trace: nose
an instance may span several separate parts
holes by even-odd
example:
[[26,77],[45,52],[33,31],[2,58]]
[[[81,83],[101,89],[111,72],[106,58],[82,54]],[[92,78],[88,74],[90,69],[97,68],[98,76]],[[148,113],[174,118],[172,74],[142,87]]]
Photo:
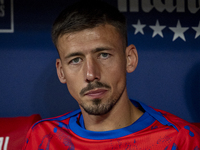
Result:
[[100,80],[100,68],[98,63],[97,60],[96,60],[93,58],[89,58],[86,60],[85,69],[85,73],[86,77],[85,78],[86,82],[93,82],[94,80],[98,80],[96,81]]

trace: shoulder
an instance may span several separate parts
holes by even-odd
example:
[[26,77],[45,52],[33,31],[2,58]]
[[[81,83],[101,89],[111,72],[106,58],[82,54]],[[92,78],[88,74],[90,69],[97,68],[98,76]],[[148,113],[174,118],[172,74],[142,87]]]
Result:
[[191,143],[196,144],[194,143],[199,144],[200,138],[200,128],[199,128],[195,125],[172,114],[162,110],[156,109],[155,110],[161,113],[168,121],[174,125],[175,125],[178,130],[178,131],[177,135],[176,140],[180,142],[177,143],[187,144],[188,142]]
[[58,129],[62,129],[68,132],[69,126],[69,122],[70,118],[75,116],[75,117],[79,115],[80,114],[80,110],[75,110],[77,111],[70,112],[63,115],[51,118],[41,120],[34,124],[29,130],[26,137],[26,141],[23,149],[36,149],[37,146],[41,144],[41,142],[46,141],[50,141],[54,135],[54,134],[58,132]]
[[78,110],[69,112],[59,116],[53,117],[51,118],[43,119],[37,122],[33,125],[31,129],[33,130],[38,127],[40,127],[44,125],[48,125],[46,126],[57,123],[60,124],[62,124],[63,123],[67,125],[69,123],[69,119],[74,116],[78,115],[80,112],[79,108]]
[[198,131],[200,130],[200,128],[199,128],[191,123],[177,116],[165,111],[159,109],[155,109],[156,111],[161,113],[163,117],[165,117],[167,120],[168,121],[176,126],[178,130],[189,128],[186,126],[190,126]]
[[193,149],[200,148],[200,128],[198,128],[198,127],[183,119],[165,111],[157,109],[155,109],[156,111],[161,113],[166,119],[168,121],[176,127],[178,132],[176,133],[175,138],[175,139],[173,147],[175,148],[175,147],[179,149]]
[[80,113],[80,109],[78,109],[78,110],[70,112],[67,113],[59,116],[45,119],[43,119],[35,123],[29,130],[27,136],[27,140],[29,140],[33,138],[39,138],[50,133],[51,134],[56,131],[57,128],[59,127],[64,129],[68,129],[69,127],[69,122],[70,118],[78,116]]
[[[182,131],[182,129],[187,131],[189,125],[190,128],[194,128],[194,130],[198,131],[196,132],[200,132],[200,128],[199,128],[193,124],[190,123],[185,120],[170,113],[159,109],[156,109],[150,106],[145,105],[144,103],[133,100],[131,100],[134,105],[140,108],[140,107],[151,116],[157,120],[157,121],[163,125],[172,126],[178,131],[176,132]],[[139,103],[139,107],[138,105]]]

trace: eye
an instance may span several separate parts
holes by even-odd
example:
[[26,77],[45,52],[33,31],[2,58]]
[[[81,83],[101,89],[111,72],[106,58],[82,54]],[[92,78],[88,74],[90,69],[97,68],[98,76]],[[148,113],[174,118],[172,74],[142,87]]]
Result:
[[77,64],[81,62],[81,58],[79,57],[73,59],[68,63],[71,64]]
[[101,53],[100,56],[101,58],[105,59],[110,57],[110,54],[108,53]]

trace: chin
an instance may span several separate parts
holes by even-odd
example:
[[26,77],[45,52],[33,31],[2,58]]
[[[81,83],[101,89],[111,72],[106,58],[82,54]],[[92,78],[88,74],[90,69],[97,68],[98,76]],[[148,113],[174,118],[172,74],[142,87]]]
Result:
[[117,100],[113,100],[109,103],[105,104],[103,104],[101,99],[94,99],[92,103],[93,104],[88,105],[80,104],[80,105],[84,110],[86,112],[91,115],[104,115],[110,112],[114,106],[116,104]]

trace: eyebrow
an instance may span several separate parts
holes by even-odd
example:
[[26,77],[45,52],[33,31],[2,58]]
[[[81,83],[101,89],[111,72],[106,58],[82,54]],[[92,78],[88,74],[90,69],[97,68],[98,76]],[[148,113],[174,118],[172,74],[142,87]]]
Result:
[[83,53],[79,52],[73,52],[75,53],[71,53],[64,58],[67,59],[71,57],[78,56],[83,56]]
[[92,53],[99,52],[106,50],[112,50],[112,48],[108,47],[99,47],[91,51],[94,52]]
[[[93,48],[92,53],[100,52],[106,50],[113,50],[109,47],[99,47],[94,49]],[[71,57],[78,56],[83,56],[85,55],[81,52],[73,52],[75,53],[71,53],[64,58],[67,59]]]

